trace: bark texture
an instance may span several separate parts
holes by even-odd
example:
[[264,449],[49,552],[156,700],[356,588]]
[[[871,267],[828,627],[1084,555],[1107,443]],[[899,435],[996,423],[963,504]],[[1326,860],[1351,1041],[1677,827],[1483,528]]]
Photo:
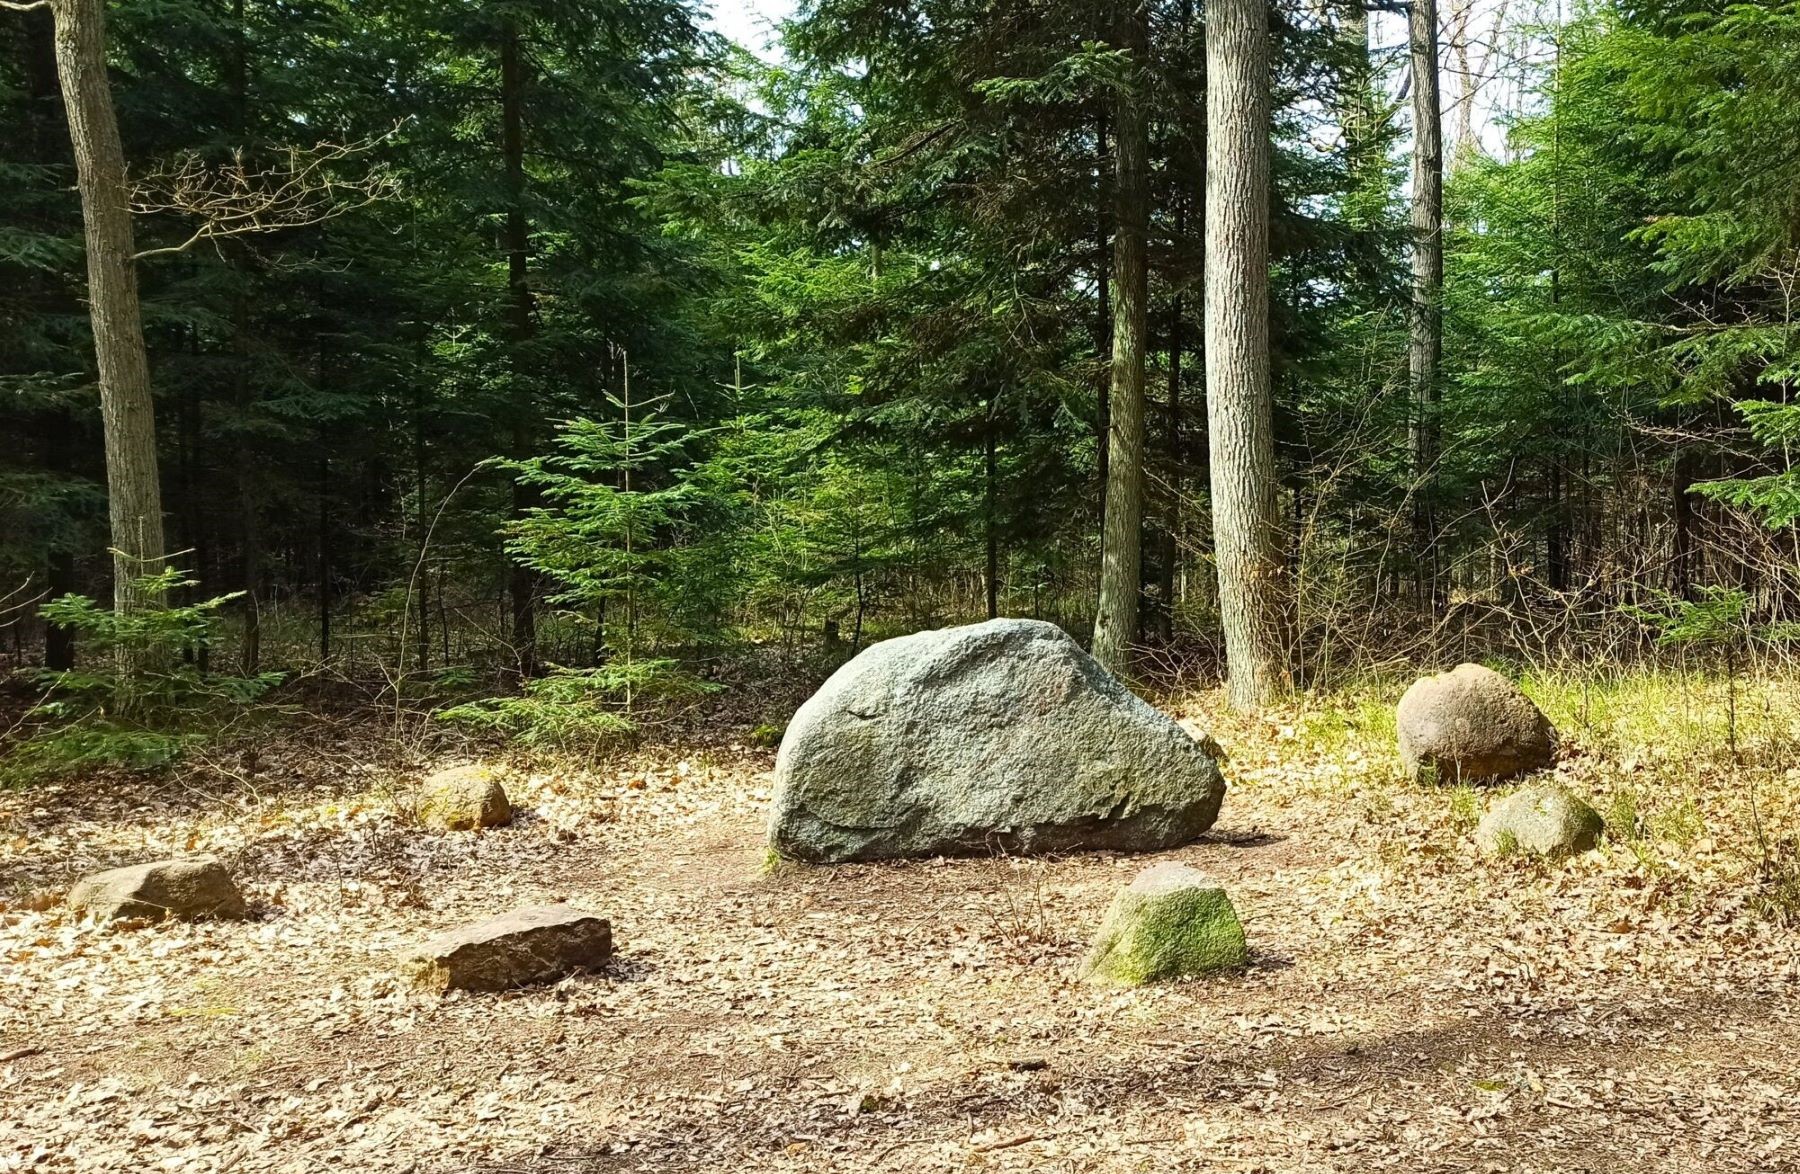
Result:
[[[502,240],[507,262],[511,324],[514,343],[521,346],[535,334],[535,306],[528,275],[529,227],[524,208],[525,185],[523,112],[525,77],[519,34],[515,21],[508,19],[502,27],[500,50],[502,112],[502,149],[507,211]],[[537,675],[537,636],[535,618],[536,575],[527,567],[514,562],[509,578],[513,644],[520,676]],[[519,519],[540,502],[536,488],[515,478],[512,488],[512,515]],[[532,440],[528,414],[523,409],[514,421],[512,443],[515,458],[532,456]]]
[[137,610],[147,603],[135,586],[139,577],[159,571],[165,551],[153,405],[140,310],[125,163],[107,74],[103,0],[54,0],[56,62],[75,161],[83,213],[91,321],[95,347],[108,482],[110,535],[114,554],[114,606],[121,611]]
[[1212,497],[1221,618],[1226,648],[1228,701],[1238,709],[1256,709],[1285,689],[1283,614],[1284,581],[1273,451],[1269,340],[1270,69],[1267,12],[1262,0],[1214,0],[1207,17],[1206,335],[1205,348]]
[[1443,279],[1442,224],[1443,170],[1436,0],[1413,0],[1409,13],[1414,131],[1411,213],[1412,248],[1409,366],[1412,406],[1410,441],[1414,478],[1414,513],[1415,549],[1422,597],[1430,601],[1438,595],[1432,485],[1437,457],[1434,418],[1441,353],[1440,303]]
[[[1121,91],[1116,113],[1116,158],[1113,335],[1107,439],[1108,451],[1098,609],[1092,655],[1110,671],[1122,674],[1128,666],[1131,646],[1137,636],[1141,567],[1144,479],[1147,302],[1146,235],[1148,219],[1147,173],[1148,131],[1136,78],[1133,85]],[[1120,22],[1119,42],[1141,69],[1147,37],[1144,10],[1139,0],[1128,0]]]

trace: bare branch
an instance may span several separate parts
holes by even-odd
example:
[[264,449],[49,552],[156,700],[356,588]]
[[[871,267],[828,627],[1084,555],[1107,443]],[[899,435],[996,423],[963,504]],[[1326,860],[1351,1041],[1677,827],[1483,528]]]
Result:
[[24,12],[49,8],[50,0],[11,0],[0,0],[0,9]]
[[309,148],[288,146],[274,161],[260,167],[246,162],[240,149],[227,164],[211,164],[195,153],[183,154],[164,167],[139,179],[133,186],[132,211],[141,215],[168,214],[199,221],[192,234],[180,244],[144,250],[135,255],[140,259],[184,252],[203,241],[313,226],[391,196],[398,188],[393,176],[376,166],[347,178],[340,174],[340,165],[372,150],[382,140],[377,138],[348,144],[319,143]]

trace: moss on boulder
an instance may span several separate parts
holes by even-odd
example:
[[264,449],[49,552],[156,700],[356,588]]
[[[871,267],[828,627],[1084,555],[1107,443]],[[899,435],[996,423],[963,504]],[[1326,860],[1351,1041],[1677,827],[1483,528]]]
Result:
[[1587,852],[1596,846],[1605,826],[1603,818],[1589,805],[1556,783],[1540,783],[1527,786],[1495,804],[1479,823],[1475,833],[1476,844],[1486,855],[1501,857],[1517,853],[1556,858]]
[[486,766],[472,765],[441,770],[428,777],[420,788],[416,808],[417,815],[422,825],[439,830],[470,830],[508,824],[512,818],[512,808],[498,772]]
[[1093,980],[1132,985],[1241,967],[1247,963],[1246,936],[1233,906],[1223,888],[1195,869],[1175,862],[1162,862],[1146,869],[1114,899],[1085,962],[1083,974]]

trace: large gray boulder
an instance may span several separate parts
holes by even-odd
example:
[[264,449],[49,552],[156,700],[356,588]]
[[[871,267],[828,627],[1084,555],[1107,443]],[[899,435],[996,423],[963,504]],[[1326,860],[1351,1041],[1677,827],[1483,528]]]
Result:
[[827,862],[1005,852],[1038,853],[1091,849],[1152,851],[1188,842],[1213,825],[1226,788],[1216,765],[1188,733],[1115,680],[1055,624],[1024,620],[996,620],[889,640],[873,646],[838,670],[793,717],[778,752],[770,840],[777,854],[802,861]]
[[408,959],[405,969],[417,984],[440,993],[454,989],[491,992],[558,980],[576,972],[600,970],[613,953],[610,921],[561,904],[522,909],[446,932],[422,947]]
[[1557,749],[1557,733],[1546,717],[1510,679],[1480,665],[1465,663],[1448,672],[1421,678],[1408,689],[1398,705],[1396,717],[1400,756],[1409,775],[1448,783],[1496,781],[1553,765]]
[[1604,819],[1588,804],[1556,783],[1540,783],[1527,786],[1495,804],[1476,827],[1475,840],[1482,853],[1500,858],[1517,853],[1556,859],[1586,852],[1596,847],[1604,828]]
[[248,906],[227,868],[216,859],[204,858],[188,860],[163,860],[107,870],[84,878],[71,891],[67,900],[71,909],[99,920],[120,918],[197,920],[207,918],[234,919],[248,916]]

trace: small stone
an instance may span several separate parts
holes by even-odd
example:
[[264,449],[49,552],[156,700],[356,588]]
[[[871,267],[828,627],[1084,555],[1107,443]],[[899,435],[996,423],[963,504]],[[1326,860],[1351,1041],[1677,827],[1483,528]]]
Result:
[[1476,845],[1488,856],[1504,856],[1519,853],[1556,859],[1589,851],[1597,845],[1605,824],[1603,818],[1589,805],[1554,782],[1530,785],[1497,802],[1478,824],[1475,834]]
[[1421,678],[1406,691],[1397,708],[1396,719],[1400,756],[1408,773],[1418,779],[1454,784],[1496,781],[1553,765],[1557,750],[1557,733],[1549,721],[1516,684],[1485,666],[1466,663],[1449,672]]
[[1089,979],[1133,985],[1242,967],[1248,959],[1245,935],[1234,908],[1223,888],[1196,869],[1174,862],[1162,862],[1145,869],[1117,896],[1108,911],[1082,970]]
[[512,820],[512,807],[497,772],[486,766],[456,766],[430,775],[421,786],[416,811],[423,826],[439,830],[469,830],[505,825]]
[[440,993],[454,989],[489,992],[555,981],[577,972],[602,969],[612,954],[610,921],[564,905],[549,905],[519,910],[441,934],[408,960],[406,970],[418,984]]
[[123,918],[198,920],[207,918],[238,919],[248,916],[248,906],[226,867],[215,859],[205,858],[189,860],[164,860],[112,869],[82,879],[67,897],[70,908],[100,920]]

